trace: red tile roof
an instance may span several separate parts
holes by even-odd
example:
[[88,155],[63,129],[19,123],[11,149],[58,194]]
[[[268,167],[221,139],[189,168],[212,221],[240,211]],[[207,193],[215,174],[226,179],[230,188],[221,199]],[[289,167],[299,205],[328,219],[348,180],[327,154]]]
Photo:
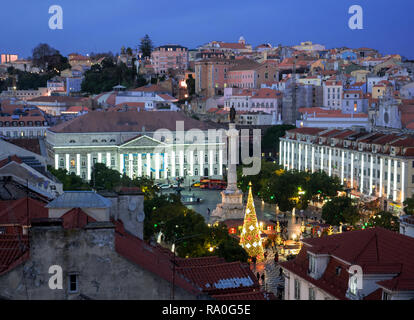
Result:
[[29,241],[27,236],[17,235],[0,235],[0,276],[8,272],[22,263],[29,259]]
[[258,291],[251,291],[253,292],[248,292],[229,294],[217,295],[213,295],[212,297],[213,299],[222,300],[240,300],[244,301],[259,300],[276,300],[276,298],[273,293],[270,293]]
[[[376,274],[397,275],[394,279],[379,282],[380,286],[393,290],[414,290],[414,238],[403,235],[380,228],[375,228],[359,231],[354,231],[320,238],[308,239],[303,240],[304,246],[297,258],[294,260],[280,264],[285,268],[340,299],[344,299],[347,286],[348,276],[346,272],[340,273],[347,275],[342,278],[330,273],[343,263],[344,272],[351,265],[358,265],[362,267],[364,274]],[[311,252],[315,254],[327,254],[331,257],[326,270],[321,279],[315,280],[307,275],[308,261],[307,252]],[[340,261],[346,261],[347,265]]]
[[18,157],[15,155],[11,155],[13,156],[9,156],[1,160],[0,161],[0,168],[13,161],[20,164],[21,162],[22,164],[22,160]]
[[149,132],[153,132],[158,129],[163,128],[176,131],[176,121],[184,121],[185,130],[196,128],[203,130],[216,129],[218,126],[214,124],[196,120],[186,116],[183,112],[168,111],[156,112],[146,111],[138,112],[134,111],[116,112],[109,112],[91,111],[84,115],[57,125],[49,129],[53,132],[60,133],[78,133],[101,132],[141,132],[143,127]]
[[260,287],[257,279],[247,264],[243,264],[239,262],[235,262],[231,263],[223,263],[212,265],[193,267],[180,267],[175,270],[197,285],[205,292],[210,294],[227,293],[235,293],[255,290],[259,290]]
[[30,220],[37,218],[48,218],[48,209],[45,208],[45,204],[36,200],[29,198],[22,198],[18,200],[14,200],[0,201],[0,224],[7,224],[30,225]]

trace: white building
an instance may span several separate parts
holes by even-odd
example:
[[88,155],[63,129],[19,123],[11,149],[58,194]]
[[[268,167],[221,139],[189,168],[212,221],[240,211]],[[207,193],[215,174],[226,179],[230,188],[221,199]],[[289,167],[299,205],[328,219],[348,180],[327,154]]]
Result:
[[145,103],[145,110],[150,111],[176,111],[180,110],[176,104],[175,104],[178,100],[170,95],[170,94],[156,85],[150,85],[126,91],[119,91],[116,95],[115,101],[115,105],[118,105],[126,103]]
[[345,113],[340,110],[334,110],[326,108],[319,108],[315,107],[313,108],[303,108],[299,109],[299,113],[301,114],[300,119],[296,121],[296,126],[302,128],[319,128],[340,129],[344,129],[363,128],[369,130],[371,126],[369,119],[368,114],[364,113]]
[[[91,180],[93,164],[98,163],[104,163],[109,167],[127,175],[131,178],[144,176],[157,180],[172,180],[178,177],[184,177],[186,184],[203,176],[220,179],[223,175],[224,144],[221,137],[209,136],[208,130],[220,129],[220,126],[188,118],[180,112],[148,112],[144,111],[106,112],[95,111],[53,127],[48,130],[46,145],[51,163],[56,169],[62,168],[81,177],[86,180]],[[170,135],[158,136],[154,133],[161,129],[169,130]]]
[[400,234],[402,234],[414,238],[414,217],[409,215],[405,215],[405,216],[400,217]]
[[278,91],[271,89],[266,88],[256,89],[247,89],[229,88],[225,88],[224,97],[224,110],[230,110],[233,106],[236,111],[257,112],[263,112],[269,114],[275,114],[277,119],[279,119],[281,113],[282,93]]
[[321,170],[326,172],[330,176],[337,176],[345,187],[350,189],[352,197],[368,200],[381,199],[381,205],[384,209],[401,213],[404,200],[414,195],[414,138],[407,135],[392,134],[347,130],[312,128],[298,128],[287,132],[285,137],[280,139],[280,154],[279,163],[287,169],[293,169],[313,172]]

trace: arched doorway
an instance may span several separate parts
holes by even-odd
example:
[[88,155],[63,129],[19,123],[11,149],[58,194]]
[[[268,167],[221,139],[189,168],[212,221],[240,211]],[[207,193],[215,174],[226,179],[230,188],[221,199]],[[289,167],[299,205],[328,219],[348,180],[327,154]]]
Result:
[[208,168],[204,168],[204,176],[207,177],[209,176]]

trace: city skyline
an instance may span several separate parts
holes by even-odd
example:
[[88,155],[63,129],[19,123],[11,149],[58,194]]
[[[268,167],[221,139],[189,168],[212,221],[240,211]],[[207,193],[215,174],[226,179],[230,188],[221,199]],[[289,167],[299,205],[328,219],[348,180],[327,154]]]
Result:
[[[290,46],[309,40],[324,45],[328,48],[347,46],[352,48],[369,47],[379,50],[383,54],[400,54],[410,59],[414,58],[414,45],[408,41],[408,31],[413,29],[414,23],[408,14],[414,9],[414,4],[401,0],[392,2],[381,0],[374,3],[361,0],[357,3],[347,0],[333,5],[331,1],[321,0],[314,2],[301,1],[293,3],[260,1],[253,3],[242,3],[231,1],[223,3],[214,1],[205,6],[187,0],[172,5],[167,1],[159,1],[155,3],[138,3],[127,0],[119,0],[116,7],[112,4],[93,0],[78,2],[62,0],[53,2],[33,3],[26,1],[19,1],[3,4],[2,11],[11,13],[4,16],[0,24],[3,30],[8,30],[3,35],[1,47],[2,51],[15,53],[24,58],[31,55],[31,51],[38,43],[47,43],[59,50],[65,55],[73,52],[86,53],[111,51],[117,54],[122,46],[136,47],[143,36],[148,33],[156,46],[168,43],[178,43],[191,49],[213,40],[236,42],[240,36],[244,36],[247,42],[254,46],[264,43],[270,43],[275,46],[279,44]],[[358,3],[363,8],[364,30],[350,30],[347,22],[351,16],[348,12],[349,7]],[[48,22],[51,15],[48,11],[51,5],[60,5],[63,10],[63,30],[49,30]],[[24,14],[24,21],[18,18]]]

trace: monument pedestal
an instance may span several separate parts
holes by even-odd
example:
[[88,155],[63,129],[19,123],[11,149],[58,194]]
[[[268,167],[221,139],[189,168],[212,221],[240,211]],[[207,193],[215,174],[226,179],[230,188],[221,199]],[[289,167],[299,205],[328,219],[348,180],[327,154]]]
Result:
[[217,205],[216,209],[212,212],[211,219],[212,223],[219,221],[224,221],[230,219],[244,219],[243,193],[238,189],[236,190],[226,190],[221,192],[222,199],[221,203]]

